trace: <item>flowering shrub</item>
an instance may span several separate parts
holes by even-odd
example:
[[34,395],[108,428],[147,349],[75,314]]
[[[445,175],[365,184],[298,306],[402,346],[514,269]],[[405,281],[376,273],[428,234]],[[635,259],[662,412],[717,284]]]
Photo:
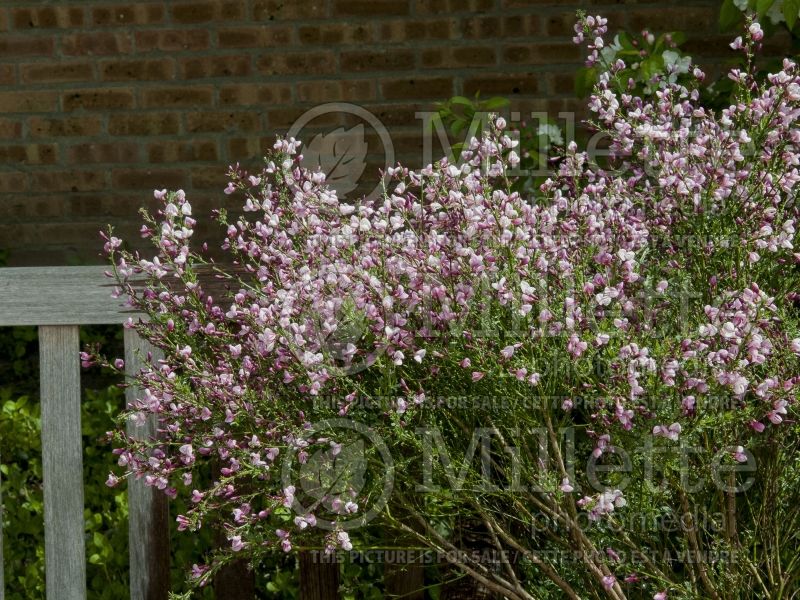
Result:
[[[132,440],[122,430],[112,433],[120,466],[171,496],[187,497],[193,508],[177,517],[180,529],[195,530],[209,523],[225,530],[229,545],[191,572],[200,586],[226,561],[323,544],[327,551],[352,550],[369,532],[369,522],[434,549],[485,588],[508,598],[571,597],[730,598],[745,590],[777,598],[796,590],[799,574],[793,551],[799,497],[796,412],[800,337],[796,300],[798,277],[796,244],[800,79],[792,61],[760,87],[748,71],[732,71],[738,102],[717,114],[697,105],[700,69],[688,68],[689,84],[662,79],[651,96],[629,94],[619,57],[599,78],[590,100],[594,126],[611,136],[614,170],[599,169],[573,142],[536,200],[513,191],[518,146],[501,117],[463,149],[458,165],[444,160],[416,172],[400,166],[387,170],[386,193],[378,200],[348,205],[326,186],[324,174],[302,169],[299,141],[279,139],[260,173],[232,168],[226,194],[244,197],[242,217],[218,213],[232,265],[217,265],[189,247],[196,220],[184,192],[155,192],[163,207],[141,229],[158,250],[152,260],[128,254],[110,233],[106,244],[121,293],[148,316],[148,322],[128,323],[165,354],[136,377],[144,392],[125,419],[159,418],[161,435],[157,440]],[[606,20],[587,16],[576,28],[578,42],[588,39],[590,64],[598,63]],[[734,46],[751,58],[762,33],[752,22]],[[498,560],[484,561],[465,551],[479,547],[495,552]]]

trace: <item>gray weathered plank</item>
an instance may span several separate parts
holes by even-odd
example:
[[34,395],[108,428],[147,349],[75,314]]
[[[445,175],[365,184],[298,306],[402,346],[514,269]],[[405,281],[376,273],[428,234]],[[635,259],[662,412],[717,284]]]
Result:
[[[145,485],[143,481],[130,477],[128,484],[129,512],[130,600],[165,600],[168,596],[170,579],[169,546],[169,513],[167,497],[161,492]],[[124,336],[126,373],[130,376],[138,372],[146,359],[147,351],[151,352],[155,361],[161,356],[156,349],[144,340],[132,329],[125,329]],[[157,434],[156,418],[152,417],[143,425],[128,424],[128,434],[139,439],[146,439]],[[129,404],[137,398],[140,390],[130,386],[126,391],[126,400]]]
[[79,353],[79,331],[77,326],[41,326],[39,330],[42,439],[44,494],[46,594],[48,600],[86,600],[84,523],[83,513],[84,505],[80,403],[81,399]]
[[122,323],[132,314],[130,308],[125,308],[123,298],[116,299],[110,298],[115,282],[103,274],[107,266],[86,266],[82,267],[36,267],[0,268],[0,326],[43,325],[77,325]]

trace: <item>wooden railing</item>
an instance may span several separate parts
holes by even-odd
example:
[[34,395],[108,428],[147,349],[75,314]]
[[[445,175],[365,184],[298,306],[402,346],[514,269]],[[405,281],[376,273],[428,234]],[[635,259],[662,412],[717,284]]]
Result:
[[[80,405],[81,395],[79,352],[79,326],[95,324],[121,324],[134,314],[111,296],[112,281],[103,275],[104,267],[61,267],[57,268],[0,268],[0,326],[38,325],[40,354],[40,380],[45,546],[46,600],[86,600],[86,578],[84,516],[84,496]],[[166,496],[145,486],[143,481],[130,480],[128,484],[130,551],[130,600],[164,600],[167,596],[169,585],[169,520]],[[130,374],[139,370],[141,355],[154,350],[132,330],[124,329],[125,369]],[[129,431],[132,435],[146,436],[155,433],[155,423],[151,422]],[[2,518],[0,518],[0,600],[4,599],[4,585],[2,553]],[[129,403],[136,395],[136,389],[127,389],[126,398]]]
[[[40,377],[44,497],[46,600],[86,600],[86,580],[84,524],[84,493],[80,406],[79,325],[121,324],[138,314],[123,306],[123,300],[112,298],[113,281],[104,275],[105,267],[0,268],[0,326],[39,326]],[[166,600],[169,589],[169,510],[167,496],[132,478],[128,483],[129,518],[130,600]],[[300,554],[300,595],[303,600],[335,600],[338,596],[338,566],[327,562],[316,562],[311,553]],[[253,574],[235,564],[215,581],[216,598],[227,600],[249,600],[254,597]],[[388,566],[385,587],[388,596],[416,600],[422,599],[422,567],[409,570]],[[151,351],[156,359],[160,354],[131,329],[124,329],[125,373],[134,374],[142,367],[141,358]],[[141,438],[156,434],[156,423],[152,420],[137,427],[130,424],[128,434]],[[0,494],[0,600],[4,600],[2,545],[2,498]],[[131,403],[138,393],[134,387],[126,390],[126,402]]]

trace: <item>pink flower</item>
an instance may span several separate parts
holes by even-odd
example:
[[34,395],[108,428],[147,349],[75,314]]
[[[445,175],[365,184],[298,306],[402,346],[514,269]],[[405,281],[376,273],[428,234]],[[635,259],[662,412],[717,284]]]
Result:
[[476,382],[482,379],[485,375],[483,372],[475,371],[473,371],[471,377],[473,382]]
[[787,415],[787,410],[786,408],[787,404],[787,400],[777,400],[773,405],[773,409],[767,415],[770,421],[775,425],[782,423],[783,419],[783,415]]
[[602,581],[603,585],[606,590],[611,590],[614,586],[616,582],[616,578],[613,575],[603,576]]
[[667,592],[665,591],[660,591],[655,594],[654,593],[653,600],[667,600]]
[[511,358],[513,355],[515,351],[516,347],[515,345],[508,345],[501,350],[501,354],[503,358],[507,360]]
[[246,544],[242,541],[241,536],[234,536],[230,538],[231,543],[231,547],[234,552],[240,551],[244,548]]
[[748,461],[748,458],[743,447],[741,446],[737,446],[734,451],[733,456],[737,462],[744,463]]
[[559,488],[562,492],[566,493],[570,493],[574,491],[574,487],[570,484],[569,480],[570,479],[566,477],[562,479],[562,482]]
[[676,422],[668,426],[662,425],[658,425],[654,427],[652,432],[654,436],[659,436],[664,437],[673,441],[677,441],[681,432],[682,428],[679,423]]

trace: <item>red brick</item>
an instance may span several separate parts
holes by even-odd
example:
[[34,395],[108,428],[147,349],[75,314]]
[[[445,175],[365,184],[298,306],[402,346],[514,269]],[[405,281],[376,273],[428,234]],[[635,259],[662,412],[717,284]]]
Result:
[[217,142],[213,140],[193,140],[191,141],[177,141],[155,142],[148,145],[148,160],[152,163],[179,162],[188,162],[203,161],[210,162],[218,160]]
[[22,125],[21,121],[5,118],[0,118],[0,138],[8,140],[9,139],[17,138],[21,137]]
[[559,6],[563,5],[563,0],[502,0],[502,4],[503,8],[528,8],[548,5]]
[[66,63],[61,62],[48,64],[40,63],[20,65],[20,74],[22,83],[40,83],[55,82],[78,81],[91,81],[93,78],[93,70],[91,65],[87,63]]
[[409,2],[404,2],[396,0],[334,0],[333,7],[333,14],[336,16],[360,16],[372,18],[388,15],[393,16],[400,16],[409,14]]
[[257,156],[262,156],[268,152],[274,142],[274,138],[260,137],[250,137],[248,138],[233,138],[228,140],[228,154],[231,160],[236,161],[240,161]]
[[462,34],[456,19],[421,19],[417,20],[399,19],[379,23],[374,23],[378,33],[378,40],[385,43],[403,43],[418,40],[445,40],[456,39]]
[[144,107],[148,108],[159,107],[179,107],[206,106],[212,104],[213,94],[211,87],[169,87],[171,88],[150,89],[146,89],[141,92],[141,96]]
[[572,37],[574,34],[574,27],[576,20],[575,15],[569,14],[558,14],[556,15],[552,15],[546,19],[546,33],[548,37]]
[[360,80],[314,81],[296,83],[297,101],[305,103],[319,103],[340,101],[349,102],[358,102],[368,100],[374,100],[376,96],[376,82],[372,79]]
[[6,172],[0,171],[0,192],[6,194],[13,192],[23,192],[27,190],[27,174],[16,172]]
[[63,106],[65,111],[70,111],[79,109],[92,110],[121,109],[132,108],[134,104],[134,100],[132,91],[128,89],[83,89],[66,92],[63,95]]
[[639,31],[646,28],[652,31],[699,30],[710,31],[716,22],[717,16],[716,7],[708,6],[698,6],[694,7],[680,5],[668,7],[662,6],[643,8],[628,13],[628,27],[634,31]]
[[477,39],[500,38],[502,34],[502,24],[500,18],[496,16],[481,16],[477,17],[470,17],[466,18],[461,21],[460,30],[464,39]]
[[255,131],[259,129],[260,115],[255,112],[205,112],[186,113],[186,121],[187,133],[206,132],[239,131]]
[[104,61],[100,63],[100,69],[101,79],[105,81],[132,81],[173,79],[175,71],[175,65],[171,59],[161,59],[157,60],[127,60],[123,61],[113,60]]
[[[367,107],[371,113],[377,117],[386,127],[418,127],[420,122],[416,117],[415,113],[428,106],[417,103],[398,103],[394,102],[390,104],[382,104],[378,105],[372,104]],[[315,119],[314,124],[318,123]]]
[[285,0],[256,0],[253,4],[253,19],[262,22],[286,20],[302,20],[323,18],[327,17],[327,8],[328,0],[305,0],[301,2],[289,2]]
[[250,60],[249,56],[216,56],[212,57],[185,59],[181,61],[181,70],[185,79],[191,79],[221,77],[242,77],[250,74]]
[[61,38],[61,44],[63,53],[68,56],[85,55],[109,55],[130,53],[132,48],[131,37],[129,33],[92,32],[66,35]]
[[54,39],[24,36],[16,36],[4,35],[0,37],[0,55],[7,59],[11,59],[24,56],[51,56],[54,51]]
[[7,31],[9,27],[8,17],[6,11],[0,7],[0,31]]
[[223,20],[241,20],[244,16],[244,2],[238,2],[207,1],[208,2],[171,3],[172,18],[175,23],[186,24],[192,24]]
[[464,47],[431,48],[423,50],[420,55],[420,62],[423,67],[470,67],[494,65],[496,62],[496,56],[494,48],[482,46],[468,46]]
[[30,173],[31,187],[39,192],[49,192],[86,191],[103,189],[105,185],[105,171],[95,169],[87,171],[82,171],[71,169],[67,171],[51,172],[35,171]]
[[115,141],[106,143],[86,143],[70,146],[67,150],[67,161],[72,164],[109,163],[134,163],[140,160],[139,146],[138,144]]
[[0,113],[7,113],[20,112],[24,113],[37,112],[51,112],[57,110],[58,100],[58,93],[51,91],[29,91],[25,92],[0,92]]
[[459,12],[476,13],[486,12],[494,9],[495,0],[414,0],[413,5],[415,14],[423,15],[424,14],[449,14]]
[[57,150],[55,144],[25,144],[23,145],[0,145],[0,163],[22,163],[28,165],[35,165],[52,164],[56,162],[57,156]]
[[185,187],[188,180],[185,170],[173,170],[149,168],[143,168],[141,169],[114,169],[111,174],[112,184],[115,188],[142,190],[160,188],[175,189]]
[[12,86],[16,81],[16,77],[14,67],[15,66],[7,64],[5,65],[0,65],[0,85],[5,85]]
[[236,48],[248,48],[271,47],[282,46],[290,44],[292,35],[292,31],[289,27],[283,26],[267,26],[253,27],[246,27],[219,29],[218,33],[218,44],[221,49]]
[[441,77],[439,78],[421,78],[390,80],[382,80],[381,85],[381,89],[384,99],[388,100],[401,99],[399,100],[414,99],[445,99],[453,96],[453,84],[452,79]]
[[[307,45],[323,45],[327,46],[348,44],[349,45],[367,43],[376,40],[369,23],[357,23],[353,24],[343,23],[335,24],[323,24],[298,27],[297,31],[300,44]],[[387,41],[384,37],[381,41]]]
[[221,190],[225,188],[228,180],[225,169],[214,169],[206,167],[199,167],[190,169],[191,179],[193,189]]
[[571,73],[555,73],[550,75],[550,92],[552,95],[571,94],[575,94],[575,76]]
[[573,43],[549,43],[533,45],[517,45],[506,47],[503,51],[502,59],[504,63],[511,64],[549,64],[569,62],[577,63],[580,59],[581,53],[580,49]]
[[37,117],[32,117],[27,120],[27,130],[32,137],[41,137],[45,138],[54,137],[84,137],[95,136],[101,133],[102,129],[102,119],[98,116],[94,116],[57,118]]
[[[14,194],[7,197],[3,203],[2,214],[6,219],[10,218],[21,221],[37,221],[41,219],[53,220],[62,216],[63,212],[63,207],[52,201],[52,195],[41,196],[25,194],[25,195]],[[21,188],[11,188],[16,192],[23,191]],[[27,177],[22,185],[27,187]],[[20,226],[25,229],[25,224]],[[26,232],[25,238],[29,239]],[[20,238],[19,233],[15,238]]]
[[[272,109],[267,111],[267,120],[270,131],[285,130],[289,128],[294,122],[309,109],[297,106],[290,107]],[[339,124],[339,116],[333,113],[329,113],[316,118],[312,121],[314,126],[323,127],[335,125]]]
[[[504,17],[503,22],[503,38],[516,37],[527,37],[540,35],[541,25],[540,19],[538,15],[519,15],[515,16]],[[570,18],[575,16],[570,13]]]
[[84,25],[84,9],[80,7],[56,6],[45,6],[36,8],[17,8],[11,10],[12,21],[15,29],[31,29],[76,28]]
[[110,26],[121,25],[123,26],[153,24],[163,22],[165,14],[164,6],[157,4],[134,4],[132,5],[126,5],[106,6],[93,8],[91,12],[91,23],[95,26]]
[[220,104],[241,106],[287,104],[291,102],[292,94],[291,84],[260,84],[245,83],[241,84],[223,86],[219,92]]
[[358,51],[342,52],[340,60],[342,71],[355,71],[359,72],[372,71],[397,70],[412,70],[414,67],[414,55],[412,50],[405,50],[387,51]]
[[272,53],[261,56],[256,63],[256,67],[260,73],[270,76],[281,75],[308,75],[329,74],[335,71],[335,55],[329,51],[318,52]]
[[136,32],[135,37],[136,49],[141,52],[156,51],[195,51],[208,49],[210,43],[209,32],[205,30],[149,30]]
[[180,129],[180,120],[178,115],[173,113],[139,113],[134,115],[120,114],[109,116],[108,129],[109,134],[116,136],[139,136],[162,135],[173,135],[178,133]]
[[528,95],[538,93],[541,87],[539,82],[544,75],[539,73],[526,73],[524,74],[488,75],[475,76],[466,79],[463,84],[463,90],[466,95],[472,96],[479,92],[484,97],[495,95],[508,96],[519,94]]

